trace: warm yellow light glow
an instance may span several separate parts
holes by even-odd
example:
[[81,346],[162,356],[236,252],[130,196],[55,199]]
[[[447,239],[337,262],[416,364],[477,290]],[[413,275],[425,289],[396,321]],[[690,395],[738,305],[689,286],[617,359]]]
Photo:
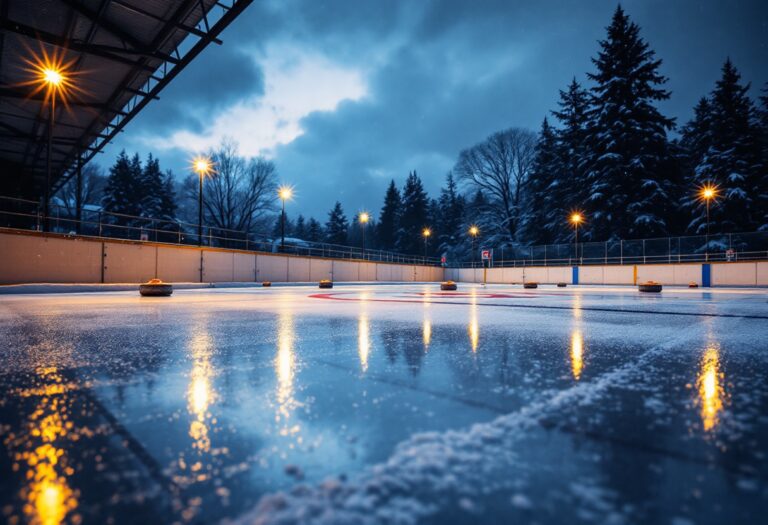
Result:
[[474,237],[476,237],[479,233],[479,229],[477,226],[473,225],[469,227],[469,234]]
[[368,318],[366,314],[362,313],[358,321],[358,353],[362,371],[366,372],[368,368],[368,362],[371,344],[370,341],[370,327]]
[[39,379],[46,384],[41,388],[52,393],[40,398],[40,402],[30,417],[29,426],[24,449],[13,455],[15,461],[28,467],[26,478],[29,482],[21,490],[21,497],[24,501],[23,510],[27,522],[43,525],[58,525],[66,521],[77,522],[81,517],[73,513],[78,505],[78,492],[69,486],[67,478],[73,471],[69,466],[62,441],[73,439],[70,435],[73,427],[72,422],[68,420],[66,390],[54,386],[63,384],[63,378],[54,366],[38,369]]
[[432,332],[431,323],[429,319],[424,319],[423,322],[422,332],[423,338],[423,343],[426,351],[430,345]]
[[707,183],[699,187],[699,199],[702,201],[708,201],[716,199],[719,197],[719,187],[711,183]]
[[292,199],[293,191],[292,187],[288,186],[281,186],[278,190],[278,195],[280,199],[284,201]]
[[431,231],[429,228],[424,228],[422,235],[426,238],[430,236],[432,232]]
[[60,86],[64,79],[63,75],[60,71],[53,69],[45,68],[42,73],[45,82],[56,87]]
[[209,157],[201,156],[196,156],[192,161],[192,170],[196,173],[201,177],[207,176],[213,172],[213,164]]
[[468,327],[468,333],[473,353],[476,353],[479,345],[479,326],[477,314],[477,303],[476,305],[477,298],[475,290],[473,289],[470,296],[470,317]]
[[297,406],[297,402],[294,397],[294,386],[297,364],[295,348],[296,335],[292,312],[286,304],[279,315],[277,330],[277,353],[274,361],[274,365],[277,382],[276,393],[276,408],[275,421],[279,426],[279,435],[289,440],[288,447],[293,448],[296,443],[301,443],[302,439],[300,433],[301,427],[295,419],[294,412]]
[[190,403],[193,412],[203,417],[210,403],[210,397],[209,393],[210,389],[210,384],[208,378],[203,375],[202,370],[192,374],[193,378],[190,390]]
[[58,99],[66,105],[68,97],[75,92],[85,94],[72,80],[75,75],[83,73],[82,69],[75,73],[72,68],[75,64],[76,58],[65,61],[66,52],[50,54],[43,48],[39,54],[29,49],[32,58],[22,58],[26,65],[23,69],[31,75],[29,79],[16,84],[20,87],[29,86],[32,90],[29,96],[33,97],[44,90],[44,102],[56,103]]
[[581,375],[584,366],[583,359],[583,338],[580,331],[576,330],[571,334],[571,353],[570,351],[572,373],[574,378],[578,381]]
[[576,212],[571,214],[570,218],[570,222],[575,225],[579,224],[583,221],[583,217],[581,213]]
[[278,404],[285,407],[292,397],[295,360],[294,352],[293,348],[294,344],[294,333],[292,316],[288,312],[283,312],[280,316],[278,327],[278,351],[275,362],[275,366],[278,383]]
[[190,424],[189,435],[193,441],[193,447],[200,452],[209,452],[211,448],[209,422],[211,416],[209,412],[210,407],[214,401],[215,394],[212,385],[211,379],[213,375],[213,370],[210,359],[211,355],[212,341],[210,335],[202,330],[195,334],[190,344],[190,350],[193,366],[190,376],[190,381],[187,392],[187,399],[188,409],[193,418]]
[[581,319],[582,315],[582,300],[581,295],[574,295],[572,303],[573,309],[573,315],[574,319]]
[[701,416],[704,430],[709,431],[715,428],[719,422],[719,415],[724,406],[724,396],[723,379],[722,374],[719,369],[719,354],[716,348],[710,347],[706,351],[702,359],[700,373],[697,382]]

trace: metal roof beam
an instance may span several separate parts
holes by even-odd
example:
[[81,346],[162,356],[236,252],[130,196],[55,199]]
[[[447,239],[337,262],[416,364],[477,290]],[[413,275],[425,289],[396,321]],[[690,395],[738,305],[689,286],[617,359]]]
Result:
[[[126,3],[120,0],[111,0],[114,4],[128,10],[159,22],[168,23],[169,21],[140,8]],[[221,40],[217,38],[212,38],[204,32],[194,27],[176,21],[171,23],[176,27],[201,38],[210,38],[210,40],[218,45],[222,44]]]
[[101,46],[107,49],[119,53],[127,53],[136,54],[173,62],[175,59],[169,55],[156,50],[151,50],[143,43],[115,24],[103,19],[99,13],[93,12],[76,0],[61,0],[82,15],[89,19],[98,27],[108,32],[133,48],[132,50],[126,49],[116,48],[109,46]]
[[[94,55],[127,65],[134,67],[139,67],[148,71],[153,71],[156,69],[148,65],[141,64],[135,60],[114,53],[117,52],[144,56],[143,53],[107,46],[86,43],[42,31],[32,27],[12,20],[7,19],[5,20],[0,20],[0,29],[16,33],[23,36],[65,49]],[[152,55],[150,58],[161,59]]]
[[[199,30],[189,32],[201,36],[199,40],[181,56],[180,63],[169,69],[166,62],[155,70],[162,70],[163,74],[161,79],[148,91],[148,95],[155,96],[185,68],[187,64],[197,57],[210,42],[222,43],[218,39],[219,34],[244,10],[251,4],[253,0],[232,0],[232,6],[212,25],[209,35]],[[109,136],[98,141],[95,146],[95,150],[85,155],[83,162],[87,162],[98,152],[138,114],[150,101],[151,97],[145,97],[130,106],[129,114],[115,124],[111,124],[111,129],[105,133]],[[54,182],[53,193],[71,177],[74,172],[72,167],[76,154],[65,161],[66,168],[61,176]],[[166,35],[168,27],[179,27],[178,23],[173,20],[178,20],[186,7],[182,4],[171,21],[165,21],[167,27],[159,33],[154,45],[158,45]],[[129,6],[120,0],[111,0],[113,5],[119,5],[131,10],[135,10],[133,6]],[[92,130],[92,126],[87,129]]]

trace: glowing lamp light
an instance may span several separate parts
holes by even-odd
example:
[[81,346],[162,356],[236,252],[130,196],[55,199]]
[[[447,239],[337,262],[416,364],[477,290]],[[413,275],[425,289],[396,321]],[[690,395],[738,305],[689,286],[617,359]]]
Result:
[[292,188],[288,186],[283,186],[278,189],[278,195],[281,200],[285,201],[291,199],[293,192]]
[[422,233],[422,235],[426,238],[430,236],[432,232],[431,231],[429,228],[425,228]]
[[42,72],[42,77],[43,81],[50,85],[57,87],[61,85],[64,80],[63,74],[59,70],[49,68],[45,68]]
[[706,184],[700,188],[700,198],[705,201],[709,201],[715,199],[719,196],[719,188],[715,185],[710,184]]
[[575,226],[583,221],[583,216],[579,213],[573,213],[570,218],[571,224],[572,222]]
[[202,177],[211,173],[212,171],[212,163],[209,158],[204,157],[200,156],[193,159],[192,163],[193,169],[196,173]]
[[479,229],[477,226],[473,225],[469,228],[469,233],[474,237],[476,237],[479,233]]
[[366,212],[362,212],[359,216],[359,222],[363,224],[367,223],[369,221],[370,217],[368,213]]

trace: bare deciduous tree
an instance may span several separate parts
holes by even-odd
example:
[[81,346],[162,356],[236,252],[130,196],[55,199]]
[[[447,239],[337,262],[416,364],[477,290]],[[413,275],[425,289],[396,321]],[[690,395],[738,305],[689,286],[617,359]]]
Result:
[[[224,140],[221,145],[209,154],[214,164],[214,173],[204,181],[204,207],[206,224],[217,229],[250,232],[258,221],[266,214],[272,211],[275,199],[276,179],[276,169],[274,163],[261,157],[247,159],[239,154],[238,146],[234,141]],[[185,184],[189,196],[197,200],[197,189],[196,176],[192,176]]]
[[520,221],[524,195],[533,166],[537,136],[533,131],[519,128],[511,128],[493,134],[482,142],[461,152],[454,170],[459,179],[474,190],[480,190],[487,200],[489,211],[493,216],[492,221],[498,229],[497,234],[502,236],[502,240],[515,240]]
[[[82,166],[80,196],[82,205],[97,205],[100,203],[103,191],[106,184],[106,178],[101,168],[97,164],[90,163]],[[76,210],[78,186],[76,176],[72,176],[61,188],[57,194],[68,217],[76,217]]]

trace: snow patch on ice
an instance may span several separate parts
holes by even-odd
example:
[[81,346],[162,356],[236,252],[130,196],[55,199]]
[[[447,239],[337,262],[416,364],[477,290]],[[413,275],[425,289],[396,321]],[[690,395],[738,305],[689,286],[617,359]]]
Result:
[[[380,523],[410,525],[447,508],[458,507],[466,512],[474,512],[477,498],[501,489],[514,489],[515,480],[509,478],[510,467],[523,462],[516,453],[516,444],[533,428],[539,428],[539,421],[560,412],[562,408],[589,405],[598,401],[609,388],[630,383],[638,368],[660,353],[675,346],[699,333],[699,326],[693,322],[687,329],[678,332],[677,336],[647,351],[636,360],[625,364],[589,382],[582,382],[568,389],[544,395],[542,400],[530,404],[517,412],[501,416],[488,423],[475,424],[467,430],[420,433],[400,443],[387,461],[369,468],[351,480],[330,478],[314,486],[300,485],[287,492],[280,492],[264,496],[253,510],[234,521],[237,525],[319,524],[342,524],[371,525]],[[621,523],[624,519],[612,509],[610,493],[596,484],[577,484],[570,487],[573,494],[584,503],[584,512],[598,512],[611,522]],[[512,500],[513,505],[523,508],[531,502],[517,493]]]

